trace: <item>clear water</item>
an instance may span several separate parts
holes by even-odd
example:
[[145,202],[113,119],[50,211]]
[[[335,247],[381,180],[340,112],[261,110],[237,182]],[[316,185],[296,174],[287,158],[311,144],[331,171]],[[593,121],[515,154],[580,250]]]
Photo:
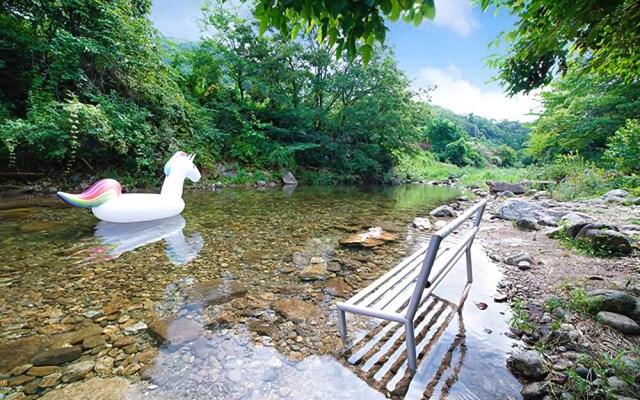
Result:
[[[427,216],[431,209],[460,195],[457,189],[415,185],[392,188],[368,187],[309,188],[257,190],[187,191],[184,196],[187,207],[183,215],[158,223],[115,225],[97,221],[90,212],[65,206],[55,198],[0,201],[0,346],[20,337],[55,334],[91,323],[117,327],[120,337],[129,319],[151,324],[153,320],[187,318],[200,328],[199,337],[174,346],[160,345],[145,331],[137,332],[139,352],[159,350],[143,373],[148,380],[133,385],[129,398],[269,398],[366,399],[384,397],[350,371],[341,358],[335,310],[336,298],[323,281],[304,282],[293,259],[297,253],[341,262],[343,269],[330,277],[340,276],[356,290],[387,270],[425,240],[425,234],[410,227],[416,216]],[[519,384],[504,367],[511,341],[504,336],[506,307],[491,301],[500,275],[479,249],[476,253],[476,278],[462,315],[466,330],[465,345],[454,350],[451,364],[439,376],[443,384],[432,388],[433,398],[513,398],[519,396]],[[189,293],[195,284],[221,278],[240,282],[248,291],[243,298],[204,308],[190,300]],[[439,352],[447,350],[457,331],[457,319],[441,338],[443,344],[427,355],[409,388],[406,398],[420,398],[439,367]],[[363,230],[376,225],[398,233],[398,240],[371,251],[341,247],[337,241],[353,230]],[[319,307],[318,317],[306,322],[292,321],[275,311],[274,303],[282,298],[299,298]],[[456,268],[437,293],[455,302],[462,289],[463,268]],[[268,325],[278,333],[269,335],[250,327],[257,321]],[[99,317],[105,306],[118,308],[117,318]],[[482,300],[490,306],[482,312],[473,303]]]

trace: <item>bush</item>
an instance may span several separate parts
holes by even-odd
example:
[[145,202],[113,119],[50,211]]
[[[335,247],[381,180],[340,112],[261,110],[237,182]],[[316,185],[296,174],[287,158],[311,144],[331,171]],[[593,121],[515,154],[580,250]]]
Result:
[[636,120],[627,120],[625,126],[618,129],[613,136],[609,139],[604,156],[605,161],[612,167],[623,173],[629,173],[640,172],[640,121]]

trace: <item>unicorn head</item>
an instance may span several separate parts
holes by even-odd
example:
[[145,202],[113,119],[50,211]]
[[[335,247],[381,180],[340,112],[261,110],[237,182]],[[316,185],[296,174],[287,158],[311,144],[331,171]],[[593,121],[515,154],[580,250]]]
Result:
[[193,182],[199,182],[201,175],[197,168],[193,163],[195,156],[195,154],[188,155],[180,150],[174,154],[169,161],[165,165],[164,170],[166,177],[175,177],[188,178]]

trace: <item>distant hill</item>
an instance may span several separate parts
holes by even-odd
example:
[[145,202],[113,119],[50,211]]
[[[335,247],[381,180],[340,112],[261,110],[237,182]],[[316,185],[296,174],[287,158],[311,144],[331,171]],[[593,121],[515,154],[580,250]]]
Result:
[[472,114],[464,115],[457,114],[452,111],[436,105],[431,105],[431,109],[435,116],[452,121],[464,131],[472,138],[484,140],[496,145],[500,145],[505,144],[516,150],[524,148],[524,143],[528,140],[531,129],[526,125],[516,121],[510,121],[506,120],[498,121],[478,116]]

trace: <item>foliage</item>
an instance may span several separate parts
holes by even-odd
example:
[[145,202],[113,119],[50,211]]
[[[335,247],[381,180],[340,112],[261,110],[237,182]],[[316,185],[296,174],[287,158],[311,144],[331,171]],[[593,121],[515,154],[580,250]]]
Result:
[[546,167],[542,175],[543,178],[555,181],[557,184],[554,190],[554,196],[560,200],[572,200],[590,198],[601,195],[614,188],[612,179],[606,175],[605,170],[596,166],[593,162],[585,160],[579,154],[570,154],[559,156],[554,162]]
[[[611,0],[604,2],[576,2],[569,0],[538,0],[516,1],[494,0],[490,3],[503,7],[518,19],[512,31],[501,34],[500,38],[510,45],[506,55],[493,57],[489,64],[499,69],[499,79],[503,82],[510,93],[527,92],[549,83],[554,73],[564,73],[569,69],[575,68],[577,74],[584,74],[594,70],[606,76],[614,76],[626,82],[636,81],[640,70],[640,55],[636,50],[640,44],[640,32],[637,28],[637,22],[640,18],[640,3],[633,0]],[[578,63],[570,62],[582,56],[586,61]],[[485,9],[490,0],[480,0],[481,4]]]
[[561,154],[567,154],[571,152],[578,152],[592,160],[599,160],[607,148],[608,140],[618,129],[623,127],[628,119],[634,118],[640,111],[640,83],[625,84],[617,79],[593,75],[587,75],[571,72],[564,78],[557,81],[549,91],[543,92],[541,96],[545,110],[534,124],[529,145],[534,156],[539,160],[548,161]]
[[508,321],[510,325],[519,329],[525,332],[532,333],[535,329],[534,325],[530,320],[528,315],[526,301],[523,299],[517,298],[512,301],[511,306],[512,311],[513,315],[509,319]]
[[295,38],[300,31],[308,31],[317,26],[317,41],[325,41],[330,49],[336,47],[335,57],[339,60],[345,48],[350,59],[354,60],[359,53],[365,66],[372,58],[376,40],[383,44],[388,30],[384,20],[395,21],[401,18],[406,22],[412,22],[417,26],[421,24],[424,18],[431,19],[435,17],[435,7],[434,0],[367,0],[359,2],[325,0],[321,1],[308,1],[278,2],[260,0],[254,3],[254,15],[260,23],[260,33],[263,34],[271,26],[276,27],[284,37]]
[[627,120],[625,126],[618,129],[613,136],[609,139],[607,149],[604,155],[606,160],[612,167],[621,172],[632,173],[640,173],[640,122],[637,120]]

